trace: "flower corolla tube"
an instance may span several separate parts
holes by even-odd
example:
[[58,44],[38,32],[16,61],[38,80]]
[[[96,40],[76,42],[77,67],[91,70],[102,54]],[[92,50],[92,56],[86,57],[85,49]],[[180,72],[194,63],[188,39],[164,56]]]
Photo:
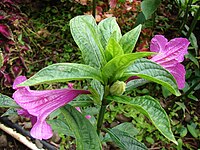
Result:
[[17,90],[13,93],[13,98],[20,107],[21,105],[22,109],[17,111],[19,112],[17,113],[25,117],[29,117],[30,118],[33,125],[33,126],[30,132],[31,136],[37,139],[47,139],[51,138],[53,134],[51,126],[46,122],[46,120],[47,116],[55,110],[62,106],[63,106],[71,101],[79,95],[82,94],[90,94],[90,92],[86,90],[81,90],[73,89],[70,85],[69,88],[52,90],[43,90],[39,91],[35,90],[31,90],[28,86],[23,87],[17,86],[19,84],[27,80],[25,76],[20,76],[15,79],[13,86],[13,89]]

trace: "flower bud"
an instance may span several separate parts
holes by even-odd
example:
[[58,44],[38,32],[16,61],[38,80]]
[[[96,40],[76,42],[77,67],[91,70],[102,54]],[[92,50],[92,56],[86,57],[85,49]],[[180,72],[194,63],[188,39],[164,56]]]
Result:
[[117,81],[110,87],[110,91],[111,95],[115,95],[119,96],[123,94],[125,91],[126,84],[122,81]]

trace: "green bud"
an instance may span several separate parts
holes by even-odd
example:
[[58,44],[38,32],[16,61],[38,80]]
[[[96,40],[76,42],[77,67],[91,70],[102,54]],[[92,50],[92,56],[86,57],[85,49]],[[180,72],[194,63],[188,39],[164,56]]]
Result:
[[111,95],[115,95],[119,96],[123,94],[125,91],[126,84],[122,81],[117,81],[110,87],[110,91]]

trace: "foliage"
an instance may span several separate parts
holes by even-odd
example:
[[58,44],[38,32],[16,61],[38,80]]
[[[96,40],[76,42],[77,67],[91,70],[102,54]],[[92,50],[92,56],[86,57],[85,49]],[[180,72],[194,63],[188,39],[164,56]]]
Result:
[[14,79],[19,75],[28,70],[28,68],[24,58],[27,53],[30,49],[29,44],[29,39],[23,35],[23,30],[26,28],[27,24],[27,17],[22,13],[21,12],[18,6],[20,2],[18,1],[13,0],[7,1],[8,0],[4,0],[0,2],[0,37],[1,54],[0,58],[4,60],[1,60],[2,65],[0,65],[0,80],[1,86],[0,90],[2,91],[6,91],[10,88],[6,88],[6,87],[10,87],[12,84]]
[[[64,82],[79,79],[95,79],[99,81],[104,87],[104,93],[98,120],[97,125],[97,132],[99,135],[103,121],[104,114],[105,108],[108,102],[113,100],[117,102],[128,104],[132,104],[145,115],[151,119],[155,126],[162,134],[175,143],[177,143],[171,131],[170,127],[170,123],[168,118],[166,114],[157,101],[150,97],[138,97],[138,102],[136,102],[136,99],[131,102],[129,97],[119,97],[126,101],[118,101],[116,97],[109,97],[110,93],[110,86],[117,81],[121,79],[127,79],[126,75],[129,77],[133,75],[126,74],[127,68],[132,65],[135,60],[145,56],[148,56],[154,53],[146,52],[134,53],[130,53],[134,46],[130,46],[128,50],[121,48],[124,52],[129,52],[129,54],[125,54],[121,53],[119,56],[111,55],[111,60],[107,62],[105,55],[105,51],[110,49],[103,49],[101,41],[100,42],[101,37],[98,36],[99,29],[104,28],[103,35],[106,35],[107,33],[111,33],[108,38],[116,39],[117,35],[116,32],[120,33],[118,29],[119,29],[117,24],[113,22],[115,19],[109,19],[109,21],[104,21],[107,25],[97,27],[93,17],[85,15],[87,16],[78,16],[74,18],[70,21],[70,24],[72,35],[80,49],[84,58],[86,65],[69,63],[56,64],[46,67],[37,73],[19,86],[29,86],[37,84],[53,82]],[[84,137],[77,136],[76,135],[77,143],[77,148],[81,149],[90,146],[85,142],[83,146],[79,145],[79,141],[84,141],[88,138]],[[172,82],[166,81],[169,85],[162,84],[168,89],[174,89],[174,94],[177,94],[178,89],[173,87]],[[117,44],[122,46],[124,42],[122,39],[127,36],[131,36],[133,34],[126,34],[117,40],[120,42]],[[149,77],[144,78],[148,80],[154,77],[152,72]],[[132,30],[135,34],[139,34],[139,32],[135,32],[135,30],[140,30],[140,28],[136,28]],[[75,130],[79,130],[80,126],[77,126],[77,128],[73,125],[74,130],[73,131],[75,134]],[[84,27],[86,32],[82,32],[80,35],[80,30],[82,27]],[[106,27],[111,27],[110,24],[115,24],[111,29]],[[162,120],[157,117],[163,114]],[[173,76],[168,72],[166,72],[167,76]],[[121,143],[118,147],[125,147],[121,145],[126,143]],[[172,77],[169,79],[174,82],[174,78]],[[158,116],[154,116],[154,113],[160,114]],[[136,140],[133,144],[133,145],[137,145]],[[115,92],[111,94],[114,95],[119,92]],[[112,135],[110,130],[109,132],[113,138],[113,132]],[[96,72],[92,73],[92,70],[96,70]],[[157,68],[152,65],[151,68]],[[86,40],[86,37],[90,37],[90,38]],[[86,51],[90,49],[94,51]],[[81,68],[89,68],[85,70]],[[54,71],[59,73],[56,75]],[[161,82],[164,78],[160,78]],[[152,104],[148,103],[152,100]],[[125,86],[120,84],[118,86]],[[96,64],[92,63],[96,61]],[[119,131],[115,135],[116,137]],[[113,140],[117,142],[115,138]],[[127,146],[130,147],[129,143]],[[121,136],[121,133],[118,135]],[[65,72],[67,73],[65,76]],[[65,114],[64,109],[63,112]]]

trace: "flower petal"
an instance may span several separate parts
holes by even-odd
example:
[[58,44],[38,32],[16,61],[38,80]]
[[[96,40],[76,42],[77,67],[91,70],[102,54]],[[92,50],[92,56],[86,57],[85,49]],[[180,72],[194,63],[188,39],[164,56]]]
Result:
[[172,67],[167,67],[166,69],[173,75],[176,80],[179,90],[180,89],[184,88],[185,84],[185,76],[186,72],[184,66],[182,64],[178,63],[174,66]]
[[86,119],[90,119],[92,117],[90,115],[86,115],[85,117]]
[[16,85],[22,82],[27,79],[23,76],[19,76],[21,77],[16,78],[13,87],[18,90],[14,92],[13,97],[17,104],[21,106],[23,109],[27,110],[29,114],[37,117],[37,120],[33,127],[31,131],[33,137],[40,139],[46,139],[52,136],[52,132],[50,127],[46,122],[45,120],[48,115],[55,110],[71,101],[80,94],[89,94],[90,92],[86,90],[77,90],[72,88],[66,89],[48,90],[44,90],[40,91],[30,90],[29,87],[16,87]]
[[165,45],[167,44],[168,40],[162,35],[155,35],[154,38],[152,38],[150,46],[150,51],[160,53],[161,51],[161,53],[165,51]]
[[37,139],[41,139],[40,140],[44,139],[48,139],[52,137],[53,135],[53,133],[50,125],[44,120],[45,121],[40,122],[42,121],[37,121],[35,125],[33,127],[30,132],[31,136]]
[[184,55],[187,54],[187,49],[190,43],[189,42],[186,38],[176,38],[174,39],[173,39],[167,43],[165,47],[165,51],[161,52],[160,51],[157,55],[153,56],[151,60],[156,62],[159,63],[163,61],[177,60],[178,62],[182,62],[184,59]]
[[171,40],[167,43],[167,44],[165,48],[166,48],[167,52],[166,50],[166,54],[165,54],[168,59],[173,60],[171,59],[176,59],[178,62],[182,62],[184,59],[184,55],[188,53],[187,50],[190,43],[186,38],[176,38]]
[[13,89],[17,90],[18,89],[21,87],[17,87],[17,85],[25,81],[26,80],[28,79],[24,76],[18,76],[15,80],[13,84]]

